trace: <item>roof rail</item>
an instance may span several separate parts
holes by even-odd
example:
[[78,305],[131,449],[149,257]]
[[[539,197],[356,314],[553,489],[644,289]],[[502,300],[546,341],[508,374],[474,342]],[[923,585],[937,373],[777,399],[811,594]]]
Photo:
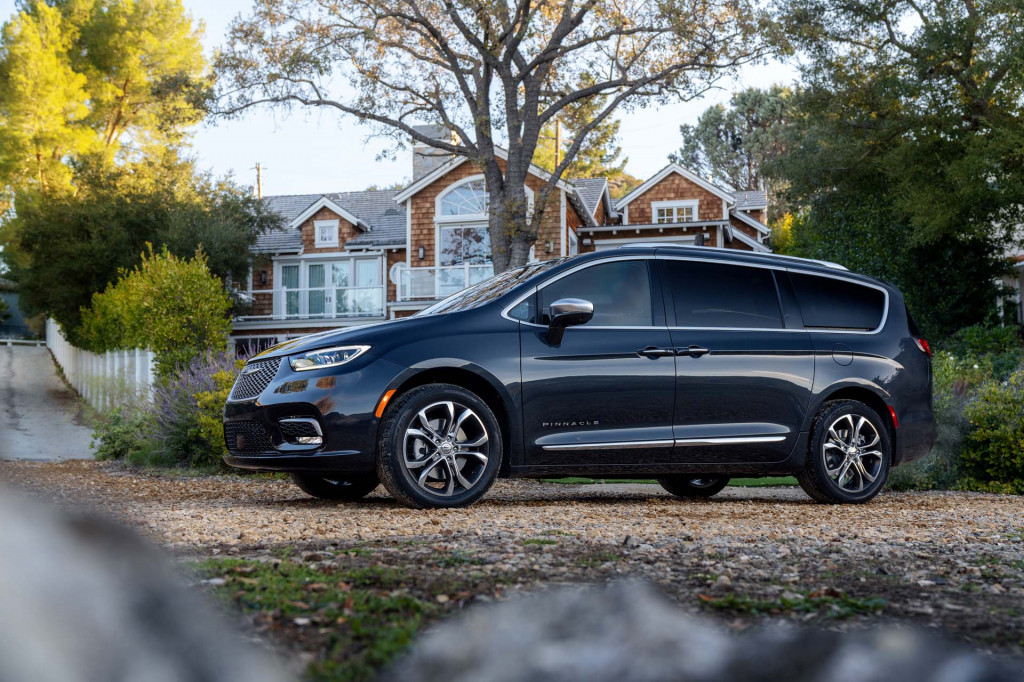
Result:
[[[751,253],[760,257],[800,263],[812,263],[832,269],[847,271],[849,269],[840,264],[833,262],[824,260],[807,258],[771,253]],[[717,247],[698,247],[694,245],[690,245],[666,242],[635,242],[631,243],[623,244],[617,248],[645,247],[650,248],[675,248],[691,250],[699,250],[703,251],[709,248],[719,248]]]

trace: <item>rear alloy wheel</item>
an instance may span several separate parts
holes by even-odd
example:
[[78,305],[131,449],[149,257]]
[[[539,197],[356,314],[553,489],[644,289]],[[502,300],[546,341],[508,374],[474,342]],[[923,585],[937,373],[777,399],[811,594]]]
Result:
[[342,474],[322,476],[304,473],[292,473],[292,479],[298,487],[311,496],[326,500],[347,501],[355,501],[364,497],[378,487],[379,481],[376,473],[364,474]]
[[432,384],[413,389],[401,397],[387,412],[380,439],[377,468],[380,479],[395,499],[409,506],[421,508],[443,508],[464,506],[474,502],[486,493],[496,478],[502,451],[501,433],[493,413],[484,401],[470,391],[454,385]]
[[825,503],[864,503],[875,497],[884,485],[890,469],[892,450],[890,435],[878,414],[865,404],[854,401],[844,400],[826,404],[815,420],[806,470],[797,474],[798,480],[806,493],[817,501]]
[[716,494],[726,487],[730,479],[726,477],[705,475],[701,476],[685,475],[674,475],[657,478],[659,484],[668,492],[678,497],[686,499],[708,498]]

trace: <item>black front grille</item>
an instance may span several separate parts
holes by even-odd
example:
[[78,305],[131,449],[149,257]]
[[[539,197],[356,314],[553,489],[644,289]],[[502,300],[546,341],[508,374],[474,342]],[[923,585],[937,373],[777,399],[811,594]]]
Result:
[[227,422],[224,426],[225,441],[230,454],[238,456],[277,454],[273,447],[271,438],[264,426],[258,422],[252,421]]
[[245,400],[258,397],[267,387],[277,373],[281,361],[280,357],[266,360],[251,362],[245,366],[236,381],[229,399],[234,400]]

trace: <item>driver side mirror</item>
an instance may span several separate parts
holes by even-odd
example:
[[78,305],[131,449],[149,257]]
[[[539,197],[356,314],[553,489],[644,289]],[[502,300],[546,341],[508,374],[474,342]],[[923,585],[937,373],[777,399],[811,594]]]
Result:
[[563,337],[565,328],[585,324],[592,319],[594,311],[593,304],[589,301],[573,298],[565,298],[553,302],[550,307],[551,317],[547,333],[546,339],[549,344],[556,346],[560,345]]

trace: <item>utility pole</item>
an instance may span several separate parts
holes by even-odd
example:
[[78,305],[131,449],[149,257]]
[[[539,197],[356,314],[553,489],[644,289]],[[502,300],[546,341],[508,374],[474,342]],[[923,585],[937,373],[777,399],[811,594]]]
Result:
[[254,168],[256,172],[256,193],[258,199],[262,199],[262,167],[260,162],[257,162]]
[[555,147],[554,168],[556,171],[560,163],[561,149],[561,122],[560,117],[556,117],[555,122]]

